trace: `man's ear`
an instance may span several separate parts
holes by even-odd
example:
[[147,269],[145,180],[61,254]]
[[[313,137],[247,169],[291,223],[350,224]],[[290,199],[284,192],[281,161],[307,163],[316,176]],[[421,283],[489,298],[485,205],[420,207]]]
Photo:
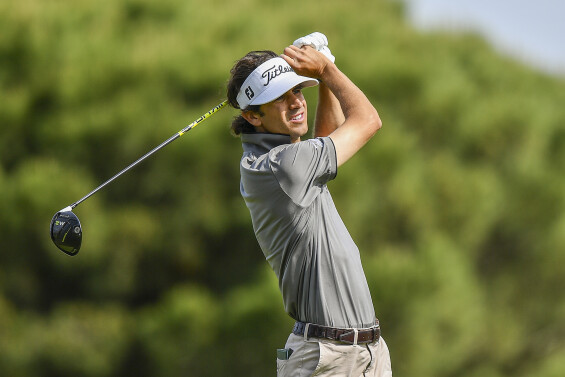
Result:
[[253,111],[249,110],[247,111],[242,111],[242,117],[255,127],[257,127],[262,126],[262,122],[259,114]]

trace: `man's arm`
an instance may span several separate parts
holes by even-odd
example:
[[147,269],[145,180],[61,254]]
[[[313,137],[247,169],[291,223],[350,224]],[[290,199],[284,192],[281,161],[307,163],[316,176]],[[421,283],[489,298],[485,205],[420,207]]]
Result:
[[[326,85],[328,90],[334,95],[339,104],[344,116],[344,122],[329,134],[335,145],[337,157],[337,163],[339,167],[352,157],[382,126],[380,118],[376,110],[361,90],[327,58],[321,53],[308,46],[301,47],[289,46],[284,51],[283,57],[298,74],[319,79]],[[330,122],[330,129],[333,127]]]
[[328,136],[340,126],[344,123],[345,119],[341,106],[338,100],[326,84],[320,81],[319,88],[318,103],[317,107],[313,133],[314,137],[321,137]]

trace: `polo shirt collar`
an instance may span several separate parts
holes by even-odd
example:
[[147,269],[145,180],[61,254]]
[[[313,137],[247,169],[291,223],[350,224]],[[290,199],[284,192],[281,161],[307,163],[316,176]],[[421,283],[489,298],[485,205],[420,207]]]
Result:
[[242,141],[244,150],[248,150],[252,148],[258,148],[265,151],[268,151],[275,147],[286,144],[290,144],[290,136],[288,135],[269,133],[242,133],[240,137]]

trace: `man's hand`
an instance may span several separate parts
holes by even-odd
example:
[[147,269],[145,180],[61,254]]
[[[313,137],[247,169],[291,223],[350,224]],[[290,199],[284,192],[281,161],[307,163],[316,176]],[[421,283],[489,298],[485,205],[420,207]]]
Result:
[[304,46],[300,48],[292,45],[284,49],[284,53],[280,56],[287,61],[297,74],[314,78],[321,79],[328,66],[334,64],[324,55],[310,46]]
[[307,45],[312,47],[318,51],[322,52],[333,64],[335,62],[335,58],[332,54],[328,46],[328,41],[327,37],[323,34],[319,32],[315,32],[300,38],[294,41],[293,45],[300,48]]

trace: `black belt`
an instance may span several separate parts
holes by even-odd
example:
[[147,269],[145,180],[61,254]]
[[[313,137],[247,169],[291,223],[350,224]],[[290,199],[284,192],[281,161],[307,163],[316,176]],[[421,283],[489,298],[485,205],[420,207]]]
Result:
[[[349,344],[355,344],[355,330],[350,328],[348,329],[329,327],[313,324],[308,324],[308,330],[307,337],[320,338],[334,340]],[[357,329],[357,344],[373,343],[379,339],[380,335],[380,328],[378,319],[374,327]],[[302,322],[297,321],[294,326],[293,330],[293,334],[300,336],[304,336],[304,332],[307,324]]]

